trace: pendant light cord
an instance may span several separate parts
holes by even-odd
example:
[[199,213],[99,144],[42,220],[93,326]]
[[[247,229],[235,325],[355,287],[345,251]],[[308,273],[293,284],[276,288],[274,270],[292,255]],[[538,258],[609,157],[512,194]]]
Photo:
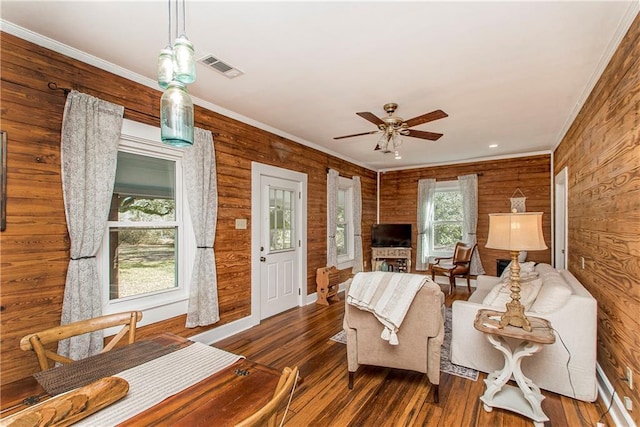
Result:
[[183,8],[182,12],[183,16],[182,15],[183,21],[182,34],[186,36],[186,0],[182,0],[182,4]]
[[170,47],[171,45],[171,0],[168,0],[168,41],[167,46]]
[[179,29],[179,7],[178,0],[176,0],[176,5],[175,3],[176,9],[176,38],[178,38],[179,34],[178,35]]

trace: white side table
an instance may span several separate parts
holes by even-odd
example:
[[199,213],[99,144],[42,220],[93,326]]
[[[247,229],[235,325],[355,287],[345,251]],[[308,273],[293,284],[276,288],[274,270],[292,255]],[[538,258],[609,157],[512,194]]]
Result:
[[[543,345],[555,343],[555,337],[550,322],[545,319],[533,317],[528,317],[532,327],[532,331],[528,332],[523,329],[508,325],[503,328],[498,327],[502,312],[482,309],[478,311],[474,324],[475,328],[484,333],[490,343],[504,355],[505,363],[503,368],[490,374],[485,381],[486,391],[480,398],[486,411],[491,412],[494,407],[510,410],[532,419],[535,427],[542,427],[545,421],[550,420],[542,410],[541,403],[544,398],[539,389],[530,379],[524,376],[521,369],[521,362],[524,357],[532,355],[541,350]],[[517,339],[521,342],[513,350],[505,340],[505,337]],[[517,388],[506,384],[512,375],[519,387]]]

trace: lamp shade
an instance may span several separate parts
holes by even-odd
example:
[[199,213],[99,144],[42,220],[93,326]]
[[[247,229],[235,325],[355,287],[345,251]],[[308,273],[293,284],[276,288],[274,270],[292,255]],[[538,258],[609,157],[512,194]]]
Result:
[[503,213],[489,214],[489,231],[486,246],[488,248],[515,251],[543,250],[547,248],[544,239],[542,227],[542,212],[533,212],[529,213]]

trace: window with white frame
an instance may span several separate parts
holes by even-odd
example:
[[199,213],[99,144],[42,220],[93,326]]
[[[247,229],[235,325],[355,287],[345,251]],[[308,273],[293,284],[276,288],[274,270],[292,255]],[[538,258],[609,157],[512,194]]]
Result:
[[352,266],[354,255],[354,239],[353,216],[353,180],[339,176],[338,191],[338,202],[337,219],[336,240],[338,260],[338,268],[343,269]]
[[436,191],[434,195],[434,202],[433,217],[431,223],[431,229],[429,247],[429,254],[436,257],[441,257],[452,256],[456,243],[462,240],[463,232],[463,214],[462,195],[458,181],[444,181],[436,183]]
[[119,147],[115,182],[105,235],[98,256],[101,283],[103,288],[103,314],[134,310],[144,311],[143,325],[186,313],[195,243],[182,176],[182,149],[171,147],[160,143],[160,129],[125,120]]

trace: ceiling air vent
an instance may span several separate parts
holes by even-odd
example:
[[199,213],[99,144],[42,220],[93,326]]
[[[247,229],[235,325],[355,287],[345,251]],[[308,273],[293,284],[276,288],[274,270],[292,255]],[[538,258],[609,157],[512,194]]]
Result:
[[240,76],[244,73],[240,70],[222,61],[210,54],[208,54],[197,61],[207,66],[224,75],[229,78],[234,78]]

